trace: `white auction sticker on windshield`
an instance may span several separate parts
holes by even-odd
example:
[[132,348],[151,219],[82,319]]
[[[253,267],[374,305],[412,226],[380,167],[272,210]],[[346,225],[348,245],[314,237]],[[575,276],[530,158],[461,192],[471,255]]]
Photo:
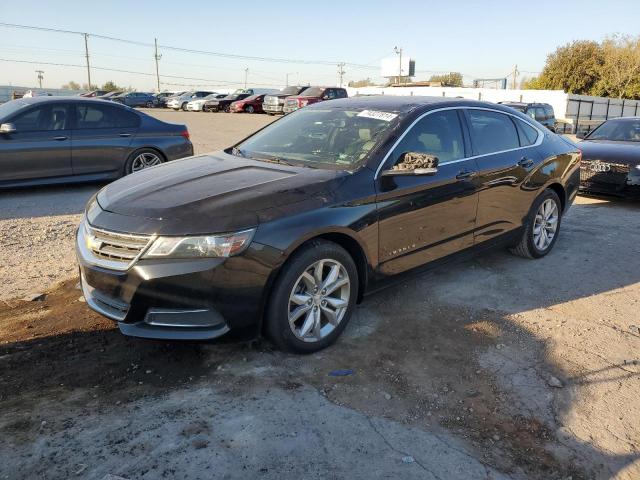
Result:
[[396,118],[398,115],[394,113],[385,112],[381,111],[369,110],[363,110],[356,115],[359,117],[363,117],[381,120],[389,122]]

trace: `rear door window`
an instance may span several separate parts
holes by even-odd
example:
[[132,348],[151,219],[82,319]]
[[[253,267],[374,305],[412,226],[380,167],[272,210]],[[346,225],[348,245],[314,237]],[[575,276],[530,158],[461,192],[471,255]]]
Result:
[[543,121],[547,120],[547,116],[545,110],[541,107],[535,107],[535,119],[538,121]]
[[119,128],[136,128],[139,124],[139,119],[136,114],[127,110],[128,109],[114,107],[107,105],[95,105],[83,104],[76,107],[76,123],[78,129],[96,129]]
[[493,111],[469,109],[468,113],[470,121],[470,127],[473,144],[477,155],[484,155],[513,149],[521,147],[517,131],[515,125],[509,116],[505,114]]
[[536,129],[527,123],[523,121],[518,119],[514,119],[518,132],[520,140],[520,145],[523,147],[530,146],[536,143],[539,133]]

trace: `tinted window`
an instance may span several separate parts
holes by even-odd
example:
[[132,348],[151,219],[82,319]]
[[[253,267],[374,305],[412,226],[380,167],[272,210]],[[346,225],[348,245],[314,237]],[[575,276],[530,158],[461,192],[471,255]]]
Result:
[[640,142],[640,120],[636,119],[625,119],[623,120],[611,120],[606,122],[601,125],[588,136],[587,139],[592,140],[630,141]]
[[67,106],[63,104],[56,104],[54,105],[45,105],[34,108],[17,115],[10,121],[15,124],[17,132],[49,131],[69,129],[69,120],[67,112]]
[[306,96],[317,97],[321,97],[324,92],[324,89],[317,87],[311,87],[306,89],[305,89],[301,95]]
[[121,108],[113,107],[106,105],[83,105],[76,106],[77,124],[77,128],[82,129],[124,128],[128,128],[137,127],[139,123],[139,119],[136,114],[125,109]]
[[517,148],[520,146],[517,132],[514,124],[509,116],[504,114],[490,111],[469,109],[468,111],[471,123],[471,131],[472,137],[477,154],[482,155]]
[[418,122],[404,137],[394,151],[393,157],[395,166],[403,153],[410,152],[428,153],[438,157],[440,163],[464,158],[464,144],[462,131],[458,115],[455,110],[447,110],[428,115]]
[[550,119],[555,117],[554,112],[552,107],[548,105],[545,105],[543,108],[546,116],[549,120]]
[[538,121],[543,121],[547,119],[546,113],[542,107],[535,107],[535,119]]
[[536,142],[538,135],[538,131],[530,125],[520,120],[514,119],[517,126],[518,132],[520,139],[520,146],[528,146],[532,145]]

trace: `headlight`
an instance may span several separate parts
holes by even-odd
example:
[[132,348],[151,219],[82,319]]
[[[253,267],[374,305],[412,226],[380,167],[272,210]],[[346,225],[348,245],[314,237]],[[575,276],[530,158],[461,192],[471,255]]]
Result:
[[159,257],[180,258],[227,257],[239,254],[247,248],[251,241],[256,228],[234,233],[206,236],[172,237],[158,237],[153,243],[149,250],[144,254],[143,258],[155,258]]

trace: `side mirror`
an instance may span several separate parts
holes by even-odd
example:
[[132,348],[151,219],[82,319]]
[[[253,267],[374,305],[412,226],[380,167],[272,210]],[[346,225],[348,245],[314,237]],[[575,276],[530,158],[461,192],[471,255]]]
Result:
[[587,136],[585,132],[583,131],[580,131],[576,132],[576,138],[579,139],[583,139]]
[[433,175],[437,173],[439,161],[437,157],[430,154],[418,152],[405,152],[400,157],[399,162],[390,169],[383,172],[382,176],[405,175]]
[[9,134],[14,133],[16,132],[16,128],[14,124],[12,123],[4,123],[0,125],[0,134]]

